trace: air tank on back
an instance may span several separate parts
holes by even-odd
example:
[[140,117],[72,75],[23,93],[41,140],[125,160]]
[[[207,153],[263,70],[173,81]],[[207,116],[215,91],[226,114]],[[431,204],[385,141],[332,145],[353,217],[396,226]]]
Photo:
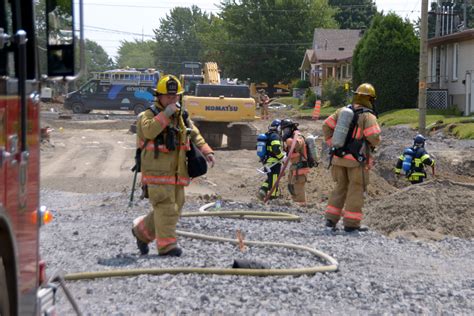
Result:
[[415,153],[411,148],[406,148],[403,153],[404,159],[402,163],[402,168],[406,175],[407,174],[411,171],[413,157]]
[[305,142],[307,146],[308,150],[308,162],[314,166],[317,164],[318,158],[317,150],[316,141],[317,136],[309,135],[305,137]]
[[267,138],[268,140],[268,138],[266,134],[259,134],[257,138],[257,155],[262,161],[265,157],[267,153],[266,150]]
[[332,141],[332,147],[337,148],[341,148],[344,146],[346,139],[352,120],[354,116],[354,113],[352,109],[348,107],[344,107],[339,113],[336,126],[333,134]]

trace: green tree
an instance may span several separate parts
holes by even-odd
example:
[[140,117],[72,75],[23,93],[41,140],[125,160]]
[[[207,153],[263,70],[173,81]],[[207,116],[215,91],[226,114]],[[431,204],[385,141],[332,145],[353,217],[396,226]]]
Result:
[[87,73],[102,71],[108,70],[114,67],[113,61],[108,55],[103,48],[103,47],[94,41],[86,39],[85,42],[85,55],[86,69]]
[[318,27],[329,28],[338,26],[333,17],[335,9],[329,7],[326,0],[242,0],[238,1],[225,1],[221,3],[221,11],[220,15],[226,35],[223,39],[215,44],[216,49],[222,52],[220,64],[225,71],[225,75],[229,77],[236,77],[242,79],[250,78],[254,82],[265,82],[272,84],[284,79],[290,79],[298,76],[300,66],[305,50],[311,47],[314,29]]
[[371,26],[360,41],[355,49],[353,59],[353,75],[354,87],[363,82],[368,82],[374,85],[377,93],[378,107],[379,112],[397,108],[407,108],[416,106],[417,92],[419,53],[419,40],[415,35],[413,26],[409,21],[405,20],[393,13],[386,15],[376,15]]
[[335,18],[339,25],[341,29],[368,29],[370,25],[372,19],[377,12],[375,1],[371,0],[329,0],[328,3],[332,6],[338,8]]
[[146,41],[134,40],[136,42],[122,41],[120,46],[118,50],[118,56],[116,59],[116,63],[119,68],[131,67],[132,68],[156,68],[155,60],[153,55],[156,47],[156,42],[150,40]]
[[191,8],[175,7],[167,14],[165,18],[160,19],[160,28],[154,30],[157,44],[154,55],[156,64],[167,73],[179,74],[181,70],[181,63],[185,61],[202,61],[203,47],[200,35],[208,29],[211,22],[211,16],[203,11],[194,4]]

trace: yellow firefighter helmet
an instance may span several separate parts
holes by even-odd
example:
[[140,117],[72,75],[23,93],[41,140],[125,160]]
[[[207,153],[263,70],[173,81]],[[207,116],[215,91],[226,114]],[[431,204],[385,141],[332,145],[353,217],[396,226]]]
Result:
[[185,91],[184,90],[179,80],[175,76],[171,75],[166,75],[161,78],[157,84],[155,92],[158,94],[181,94]]
[[376,94],[375,89],[371,84],[367,83],[362,83],[364,84],[359,85],[357,89],[354,92],[353,99],[353,103],[359,104],[369,108],[373,108],[373,102],[374,102],[376,98]]

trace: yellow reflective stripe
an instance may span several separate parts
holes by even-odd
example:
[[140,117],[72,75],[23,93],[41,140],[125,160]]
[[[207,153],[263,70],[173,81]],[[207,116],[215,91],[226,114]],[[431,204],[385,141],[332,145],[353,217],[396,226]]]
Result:
[[420,158],[422,162],[425,160],[430,158],[431,157],[427,154],[424,155]]
[[421,159],[419,158],[415,158],[414,161],[416,167],[419,167],[422,163]]
[[280,145],[281,147],[281,143],[280,140],[273,140],[270,144],[271,146],[276,145]]
[[400,155],[399,159],[403,161],[405,158],[403,154],[401,155]]

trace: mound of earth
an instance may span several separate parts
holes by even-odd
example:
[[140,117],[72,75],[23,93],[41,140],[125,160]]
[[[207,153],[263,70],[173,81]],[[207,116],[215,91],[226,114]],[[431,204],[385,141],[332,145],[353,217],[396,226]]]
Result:
[[367,207],[364,223],[373,228],[385,234],[392,236],[397,236],[401,235],[411,237],[434,239],[440,239],[444,234],[464,238],[474,238],[474,184],[461,183],[448,180],[434,180],[420,184],[410,186],[388,196],[374,200]]

